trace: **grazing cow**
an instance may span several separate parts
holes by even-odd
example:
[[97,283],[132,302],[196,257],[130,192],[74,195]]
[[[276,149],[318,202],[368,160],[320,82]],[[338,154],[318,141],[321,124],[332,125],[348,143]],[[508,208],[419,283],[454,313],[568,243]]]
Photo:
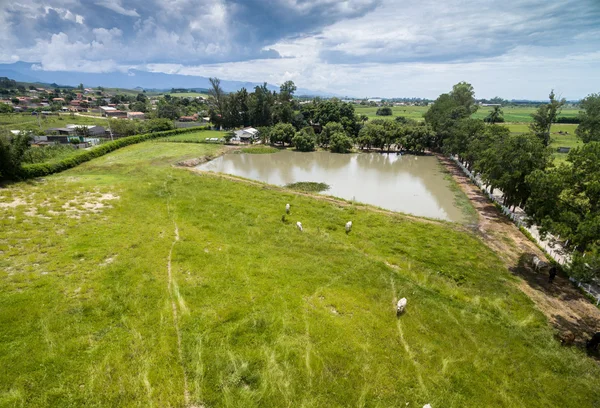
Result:
[[554,279],[555,278],[557,273],[557,269],[556,265],[552,265],[552,266],[549,270],[549,283],[552,284]]
[[586,348],[591,351],[592,351],[596,349],[600,343],[600,332],[596,332],[588,342],[587,341]]
[[538,271],[542,269],[547,266],[546,263],[536,256],[534,256],[532,262],[535,270]]
[[296,225],[299,231],[302,232],[303,230],[303,228],[301,222],[297,222]]
[[399,315],[403,313],[406,307],[407,303],[407,299],[406,298],[402,298],[398,301],[397,306],[397,315]]
[[290,212],[290,204],[288,204],[290,203],[286,204],[285,208],[286,214],[289,214]]
[[352,221],[348,221],[345,226],[345,229],[347,235],[351,230],[352,228]]

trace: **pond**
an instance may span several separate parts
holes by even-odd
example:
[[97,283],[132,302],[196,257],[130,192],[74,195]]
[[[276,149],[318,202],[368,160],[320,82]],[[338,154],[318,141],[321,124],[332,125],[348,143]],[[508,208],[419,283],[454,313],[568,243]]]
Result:
[[466,222],[466,216],[455,204],[455,195],[437,159],[432,156],[420,156],[378,153],[340,154],[325,152],[304,153],[289,151],[282,151],[272,154],[226,154],[212,161],[197,166],[199,170],[224,173],[281,186],[297,182],[322,182],[328,184],[331,188],[321,193],[373,205],[394,211],[457,222]]

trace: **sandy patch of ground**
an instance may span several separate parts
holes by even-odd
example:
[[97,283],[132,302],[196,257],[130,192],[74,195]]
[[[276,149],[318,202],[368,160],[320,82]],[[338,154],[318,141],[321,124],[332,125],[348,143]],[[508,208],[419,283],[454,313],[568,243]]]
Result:
[[543,260],[547,261],[542,251],[524,235],[508,218],[504,216],[452,161],[442,156],[437,156],[445,166],[468,197],[479,214],[479,222],[477,226],[477,232],[483,239],[500,257],[508,269],[521,278],[518,287],[532,299],[540,311],[545,314],[557,331],[558,337],[565,343],[583,345],[595,331],[600,331],[600,310],[575,288],[565,276],[557,276],[552,285],[548,281],[548,270],[535,271],[532,267],[531,259],[536,256]]

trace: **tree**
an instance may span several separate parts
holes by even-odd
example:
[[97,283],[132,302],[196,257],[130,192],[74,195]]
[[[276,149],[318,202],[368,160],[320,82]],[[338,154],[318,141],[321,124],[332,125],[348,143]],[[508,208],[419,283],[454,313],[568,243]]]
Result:
[[381,134],[385,132],[384,126],[375,122],[369,122],[361,128],[357,140],[360,149],[370,149],[380,143],[378,143]]
[[14,112],[14,108],[10,105],[4,103],[0,103],[0,113],[10,113]]
[[165,101],[159,101],[156,111],[156,116],[159,118],[164,118],[174,120],[178,119],[181,115],[179,110],[175,104],[169,103]]
[[337,132],[344,132],[345,134],[344,128],[340,123],[336,122],[330,122],[323,126],[321,133],[317,137],[317,141],[320,146],[327,148],[330,142],[330,139],[333,134]]
[[579,112],[579,119],[580,123],[576,130],[576,134],[584,143],[588,143],[592,141],[600,142],[600,93],[591,94],[582,100],[580,105],[583,110]]
[[283,145],[292,143],[292,139],[296,133],[294,128],[291,124],[283,123],[279,123],[273,127],[270,133],[270,140],[272,144],[277,144],[281,143]]
[[144,122],[145,132],[150,133],[170,130],[175,129],[174,124],[171,120],[164,118],[154,118]]
[[478,106],[476,104],[474,89],[472,85],[466,82],[460,82],[454,85],[450,95],[455,102],[458,107],[464,109],[464,118],[469,117],[473,114],[478,110]]
[[536,112],[532,114],[533,121],[530,127],[531,131],[540,139],[545,146],[549,146],[550,142],[551,142],[550,133],[552,123],[556,121],[558,115],[561,111],[563,106],[566,102],[564,98],[559,101],[555,99],[555,95],[553,89],[549,95],[550,103],[548,104],[544,104],[539,107]]
[[345,153],[349,152],[352,148],[353,143],[351,138],[344,132],[339,131],[332,134],[330,140],[330,148],[331,152],[340,153]]
[[316,137],[314,131],[311,127],[305,127],[294,135],[292,142],[297,150],[305,152],[312,151],[315,149],[316,141]]
[[250,95],[249,104],[249,108],[251,124],[256,127],[261,126],[270,126],[272,123],[272,107],[274,103],[275,96],[268,90],[267,83],[264,83],[263,85],[255,87],[254,94]]
[[21,165],[25,153],[29,148],[30,135],[26,132],[21,132],[17,135],[8,137],[4,135],[0,135],[0,179],[14,179],[18,178]]
[[376,114],[378,116],[389,116],[393,115],[393,113],[392,108],[388,107],[381,107],[377,109]]
[[549,231],[569,240],[579,251],[584,252],[595,246],[600,248],[600,142],[591,142],[573,150],[568,154],[567,162],[545,172],[537,172],[531,175],[528,180],[533,193],[527,203],[528,212],[535,222],[539,224],[544,231]]
[[360,117],[360,121],[362,122],[363,126],[369,119],[367,115],[361,114]]
[[487,123],[491,124],[500,123],[504,122],[503,113],[503,112],[500,106],[494,106],[492,110],[484,120]]
[[132,111],[139,112],[148,112],[148,107],[146,103],[139,101],[135,101],[137,102],[134,102],[129,105],[129,109]]
[[466,118],[455,122],[450,130],[447,138],[443,142],[443,151],[448,154],[458,155],[461,160],[467,152],[470,144],[476,137],[484,132],[485,128],[484,122],[478,119]]
[[530,185],[526,180],[533,171],[546,169],[550,161],[551,152],[534,134],[517,134],[504,137],[488,147],[475,162],[475,169],[481,173],[482,179],[493,188],[500,188],[504,194],[504,204],[510,206],[523,205],[531,195]]
[[211,87],[208,91],[208,96],[209,114],[211,122],[215,124],[217,127],[221,127],[224,115],[225,94],[223,90],[220,85],[220,79],[216,78],[209,78],[210,84],[211,82]]

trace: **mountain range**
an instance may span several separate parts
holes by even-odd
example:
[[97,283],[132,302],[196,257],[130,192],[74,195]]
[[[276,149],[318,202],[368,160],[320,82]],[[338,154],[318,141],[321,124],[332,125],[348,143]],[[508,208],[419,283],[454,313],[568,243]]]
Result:
[[[132,69],[127,72],[93,73],[66,71],[47,71],[36,69],[40,64],[24,62],[16,62],[11,64],[0,64],[0,77],[7,77],[22,82],[55,84],[69,86],[78,86],[80,83],[87,87],[94,87],[101,86],[109,88],[119,88],[132,89],[137,88],[163,90],[169,90],[173,88],[210,88],[210,83],[207,77],[150,72]],[[244,87],[250,91],[256,86],[261,84],[252,82],[221,80],[221,86],[227,92],[234,92]],[[336,95],[330,93],[298,88],[295,95],[331,97]],[[279,90],[278,86],[267,84],[270,90]]]

